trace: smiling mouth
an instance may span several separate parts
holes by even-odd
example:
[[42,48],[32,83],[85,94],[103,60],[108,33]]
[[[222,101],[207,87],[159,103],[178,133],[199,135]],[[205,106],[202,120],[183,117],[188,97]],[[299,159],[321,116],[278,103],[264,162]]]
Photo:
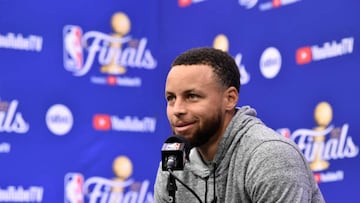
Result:
[[174,126],[174,130],[175,132],[180,134],[185,132],[192,128],[194,124],[193,122],[191,123],[187,123],[179,124]]

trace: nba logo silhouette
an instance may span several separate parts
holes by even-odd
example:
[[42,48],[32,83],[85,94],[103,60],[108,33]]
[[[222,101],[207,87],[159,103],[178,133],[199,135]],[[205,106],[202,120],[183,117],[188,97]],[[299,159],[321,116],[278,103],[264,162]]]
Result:
[[82,174],[78,173],[69,173],[67,174],[66,174],[64,182],[64,192],[65,190],[64,199],[64,203],[84,203],[83,184],[84,181],[83,178]]
[[64,64],[65,68],[69,71],[71,71],[75,72],[81,69],[83,65],[83,52],[81,40],[82,40],[82,29],[78,26],[70,25],[66,25],[63,30],[63,36]]

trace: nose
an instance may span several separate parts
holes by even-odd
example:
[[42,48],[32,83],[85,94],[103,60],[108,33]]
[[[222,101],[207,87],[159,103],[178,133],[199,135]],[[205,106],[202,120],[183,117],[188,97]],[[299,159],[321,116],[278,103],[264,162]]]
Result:
[[186,105],[185,101],[184,101],[180,99],[176,99],[173,104],[172,106],[172,110],[174,115],[178,116],[182,115],[186,113]]

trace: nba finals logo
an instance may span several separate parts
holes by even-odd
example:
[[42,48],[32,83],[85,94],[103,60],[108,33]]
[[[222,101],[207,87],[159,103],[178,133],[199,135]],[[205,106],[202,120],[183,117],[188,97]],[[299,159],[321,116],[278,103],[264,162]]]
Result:
[[152,70],[156,68],[157,62],[150,51],[147,47],[148,38],[136,39],[128,36],[131,26],[130,20],[126,14],[122,12],[116,12],[111,19],[111,26],[113,33],[107,34],[96,31],[90,31],[83,34],[81,27],[74,25],[66,25],[63,30],[64,67],[68,71],[79,77],[88,73],[93,65],[97,56],[97,58],[100,66],[98,68],[101,73],[108,76],[95,76],[91,77],[91,82],[98,84],[116,85],[123,86],[141,86],[141,79],[137,77],[119,77],[119,75],[124,75],[130,67],[138,69]]
[[143,203],[153,203],[154,201],[152,193],[148,191],[150,183],[147,179],[141,182],[137,182],[130,178],[133,172],[133,166],[131,160],[125,156],[117,156],[113,162],[113,171],[116,176],[110,179],[99,177],[90,177],[84,181],[83,175],[79,173],[68,173],[65,177],[65,203],[83,203],[87,202],[94,203],[128,203],[132,202]]
[[5,101],[2,101],[0,97],[0,133],[4,132],[7,133],[13,133],[11,132],[22,134],[27,133],[29,130],[30,126],[23,117],[21,112],[18,112],[17,109],[19,101],[17,100],[13,100],[9,102]]
[[278,132],[283,135],[290,138],[297,144],[307,160],[311,169],[314,173],[314,176],[317,182],[329,182],[340,181],[344,179],[344,171],[340,170],[323,172],[329,169],[331,160],[336,160],[356,157],[359,153],[359,149],[353,141],[352,137],[348,135],[349,128],[349,124],[346,123],[339,127],[337,127],[331,124],[333,117],[333,111],[331,106],[328,102],[322,101],[317,104],[314,111],[314,117],[316,125],[313,129],[298,129],[291,133],[287,128],[279,129]]

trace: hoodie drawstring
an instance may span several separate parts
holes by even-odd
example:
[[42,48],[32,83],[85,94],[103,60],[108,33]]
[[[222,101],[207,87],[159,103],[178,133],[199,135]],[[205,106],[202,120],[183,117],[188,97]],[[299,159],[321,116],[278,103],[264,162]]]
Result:
[[211,203],[217,203],[216,188],[216,180],[215,175],[216,167],[216,163],[214,163],[213,166],[213,183],[214,181],[213,186],[213,199]]
[[[213,201],[212,199],[211,203],[217,203],[216,188],[216,182],[215,173],[216,169],[216,165],[214,162],[213,167]],[[210,177],[206,177],[205,182],[205,203],[207,203],[207,199],[208,187],[208,178]]]

